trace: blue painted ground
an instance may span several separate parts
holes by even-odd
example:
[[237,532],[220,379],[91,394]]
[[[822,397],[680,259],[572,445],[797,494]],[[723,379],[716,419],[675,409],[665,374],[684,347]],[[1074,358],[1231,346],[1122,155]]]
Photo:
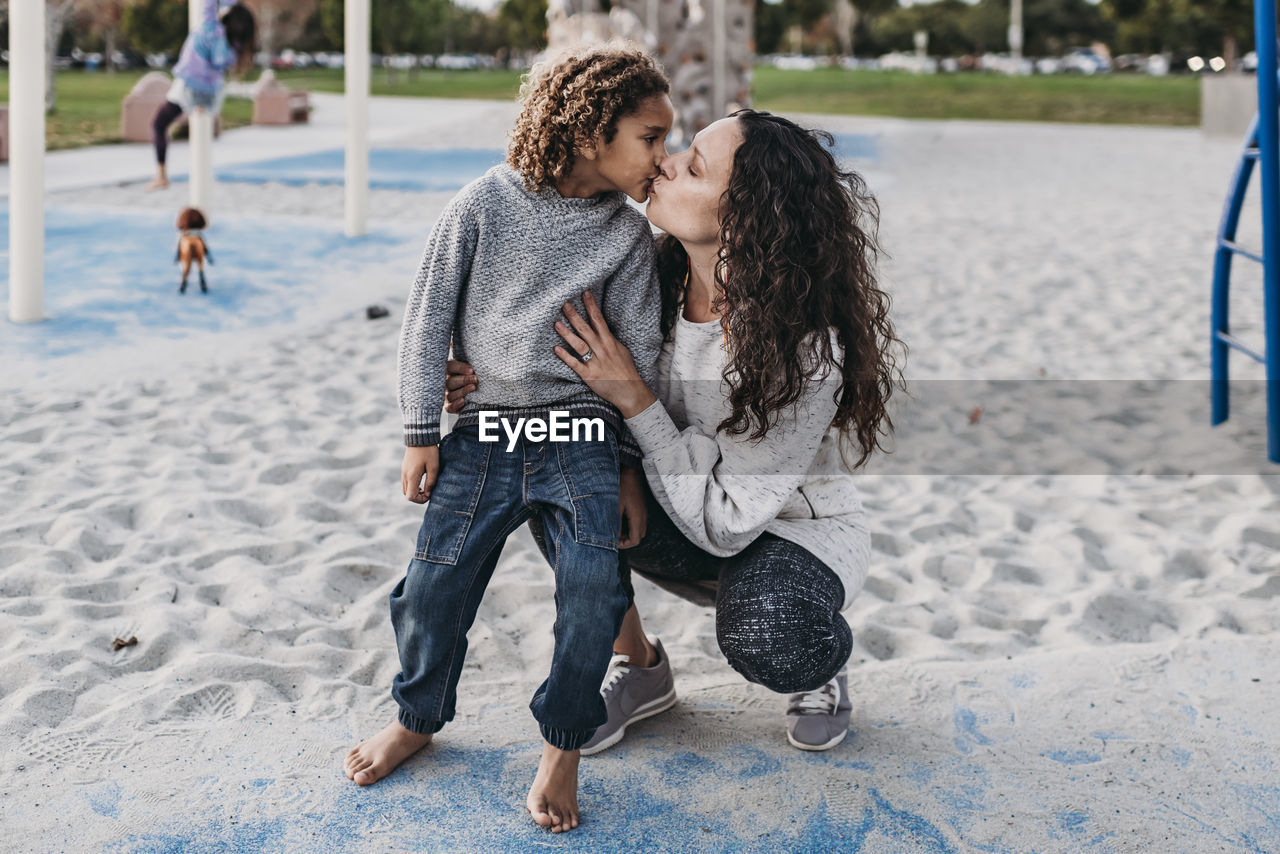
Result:
[[[445,150],[397,149],[372,149],[370,153],[369,176],[370,187],[377,189],[438,192],[458,190],[504,159],[504,152],[500,150],[455,149]],[[216,168],[216,180],[228,182],[263,183],[272,181],[290,185],[319,184],[340,185],[344,180],[344,150],[333,149],[309,154],[276,158],[250,163]]]
[[[877,789],[871,764],[853,760],[854,745],[822,754],[803,754],[775,744],[758,747],[749,743],[698,753],[671,747],[651,738],[641,740],[640,749],[617,749],[609,756],[583,762],[580,797],[585,810],[581,826],[569,835],[554,835],[535,826],[522,807],[539,751],[536,743],[508,748],[440,746],[371,788],[359,788],[330,772],[295,812],[288,804],[299,799],[297,774],[278,776],[268,764],[255,776],[233,770],[201,779],[210,796],[200,813],[174,815],[144,831],[103,846],[102,851],[129,854],[172,852],[350,851],[355,850],[524,852],[550,847],[599,852],[656,851],[740,852],[745,851],[882,851],[894,848],[924,854],[959,852],[952,835]],[[116,820],[140,806],[118,783],[108,782],[81,787],[78,795],[98,816]],[[860,809],[849,815],[841,799],[802,796],[815,782],[834,779],[863,792]]]
[[173,259],[178,237],[171,214],[143,212],[109,213],[53,209],[46,210],[45,322],[18,325],[8,322],[8,211],[0,209],[0,300],[4,305],[0,339],[0,360],[45,359],[80,354],[149,337],[180,339],[194,334],[286,324],[295,320],[299,311],[325,293],[334,282],[350,278],[403,253],[406,288],[421,240],[382,233],[356,239],[345,238],[340,225],[261,218],[220,218],[205,233],[215,263],[206,269],[210,292],[202,295],[194,269],[185,295],[178,294],[179,268]]
[[[433,150],[371,149],[369,169],[370,186],[377,189],[434,192],[458,190],[504,159],[504,152],[500,150],[460,149]],[[216,168],[218,181],[252,183],[278,182],[288,185],[320,184],[339,185],[344,181],[344,151],[340,148],[303,155],[281,157],[249,163]],[[879,154],[876,136],[841,134],[835,136],[835,151],[843,159],[876,160]]]

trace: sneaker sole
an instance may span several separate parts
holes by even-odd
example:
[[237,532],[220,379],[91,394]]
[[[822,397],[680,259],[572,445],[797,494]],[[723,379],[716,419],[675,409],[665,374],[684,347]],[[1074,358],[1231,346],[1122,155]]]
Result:
[[796,740],[788,730],[787,735],[787,740],[792,746],[802,750],[813,751],[822,751],[827,750],[837,745],[843,741],[849,731],[845,730],[824,744],[816,745],[803,743]]
[[602,751],[614,745],[624,737],[627,727],[632,724],[670,709],[676,702],[676,693],[674,687],[669,693],[637,709],[632,715],[618,730],[603,741],[590,748],[582,748],[580,752],[582,756],[590,756]]

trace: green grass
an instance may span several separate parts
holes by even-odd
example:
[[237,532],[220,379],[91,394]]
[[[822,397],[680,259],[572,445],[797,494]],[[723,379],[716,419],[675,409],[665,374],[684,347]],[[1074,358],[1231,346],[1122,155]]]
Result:
[[853,114],[940,119],[978,119],[1173,125],[1199,124],[1199,80],[1193,77],[1154,78],[1143,75],[1104,75],[1092,77],[1069,75],[1014,77],[982,73],[919,75],[902,72],[859,72],[836,69],[789,71],[757,66],[754,84],[755,106],[772,111]]
[[[899,72],[857,72],[825,68],[807,72],[758,67],[755,78],[755,102],[758,107],[781,113],[804,112],[948,119],[987,119],[1171,125],[1196,125],[1199,120],[1199,82],[1193,77],[1154,78],[1124,75],[1009,78],[983,74],[917,76]],[[117,73],[68,71],[58,73],[58,108],[47,120],[46,146],[52,150],[119,141],[119,121],[122,99],[144,72],[135,71]],[[504,70],[448,71],[429,69],[397,73],[389,80],[386,72],[374,69],[370,80],[374,95],[508,99],[517,95],[521,72]],[[315,69],[280,74],[289,87],[341,93],[344,77],[341,70]],[[224,130],[250,123],[252,104],[243,99],[228,99],[223,108]],[[0,101],[8,98],[8,72],[0,69]]]
[[[118,73],[67,71],[57,73],[57,109],[46,118],[46,147],[49,151],[90,145],[120,142],[120,115],[123,98],[144,73],[138,70]],[[252,106],[248,100],[230,99],[223,105],[222,128],[227,129],[249,124],[251,120]],[[0,72],[0,100],[8,101],[8,71]]]
[[[391,77],[383,69],[371,69],[370,86],[372,95],[450,98],[469,98],[503,100],[513,100],[517,96],[522,72],[511,70],[486,70],[452,71],[433,69],[417,69],[411,72],[395,71]],[[343,70],[331,69],[308,69],[279,72],[279,78],[292,88],[326,92],[343,92]]]

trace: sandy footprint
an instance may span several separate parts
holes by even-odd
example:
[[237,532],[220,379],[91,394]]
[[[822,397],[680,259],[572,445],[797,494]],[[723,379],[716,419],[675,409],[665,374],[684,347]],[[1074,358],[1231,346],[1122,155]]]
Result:
[[244,716],[237,711],[238,702],[235,689],[231,685],[224,683],[214,683],[202,687],[197,690],[178,697],[161,715],[161,723],[194,726],[204,724],[237,720]]

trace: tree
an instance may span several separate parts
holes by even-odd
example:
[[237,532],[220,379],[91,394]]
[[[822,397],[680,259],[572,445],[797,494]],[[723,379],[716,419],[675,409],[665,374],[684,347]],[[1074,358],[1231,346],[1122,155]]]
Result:
[[1026,43],[1029,52],[1047,55],[1058,55],[1075,45],[1084,45],[1097,41],[1106,41],[1110,35],[1110,29],[1096,5],[1085,0],[1027,0],[1024,16],[1024,28],[1027,34]]
[[[1059,55],[1072,46],[1108,40],[1113,28],[1097,6],[1087,0],[1024,0],[1025,53],[1029,55]],[[1008,50],[1009,0],[981,0],[968,11],[964,27],[965,36],[978,52]]]
[[1240,44],[1253,42],[1253,3],[1249,0],[1179,0],[1180,5],[1197,21],[1199,31],[1218,31],[1222,46],[1221,54],[1226,61],[1228,68],[1235,68]]
[[548,5],[547,0],[504,0],[498,11],[499,20],[505,25],[509,45],[514,49],[525,50],[540,50],[547,46],[547,17]]
[[[374,49],[387,55],[403,52],[436,52],[450,39],[447,31],[451,22],[449,13],[452,7],[450,0],[377,0],[372,4],[371,43]],[[330,40],[340,49],[344,40],[344,0],[319,0],[322,28]]]
[[80,0],[79,9],[79,18],[94,32],[103,38],[106,67],[109,73],[114,73],[115,67],[113,56],[116,49],[116,41],[120,33],[126,4],[126,0]]
[[318,0],[255,0],[252,4],[257,23],[257,34],[258,49],[270,55],[274,55],[280,47],[296,47],[303,34],[308,22],[316,10]]
[[1117,47],[1123,52],[1157,52],[1192,51],[1203,54],[1220,51],[1232,66],[1242,44],[1250,44],[1253,40],[1252,0],[1102,0],[1101,12],[1115,27]]
[[877,38],[893,50],[912,50],[914,43],[914,33],[919,30],[929,32],[929,53],[940,55],[954,55],[970,52],[973,48],[973,42],[969,39],[964,23],[973,8],[961,0],[938,0],[938,2],[898,8],[878,18],[875,27]]
[[756,51],[761,54],[772,54],[778,52],[787,28],[787,11],[781,2],[770,2],[770,0],[754,0],[755,7],[754,12]]
[[144,53],[177,53],[185,39],[189,28],[189,7],[185,0],[130,0],[123,10],[121,30],[134,49]]
[[45,13],[45,77],[46,87],[45,92],[46,112],[53,112],[56,108],[56,83],[54,75],[54,58],[65,27],[75,11],[75,0],[46,0]]

